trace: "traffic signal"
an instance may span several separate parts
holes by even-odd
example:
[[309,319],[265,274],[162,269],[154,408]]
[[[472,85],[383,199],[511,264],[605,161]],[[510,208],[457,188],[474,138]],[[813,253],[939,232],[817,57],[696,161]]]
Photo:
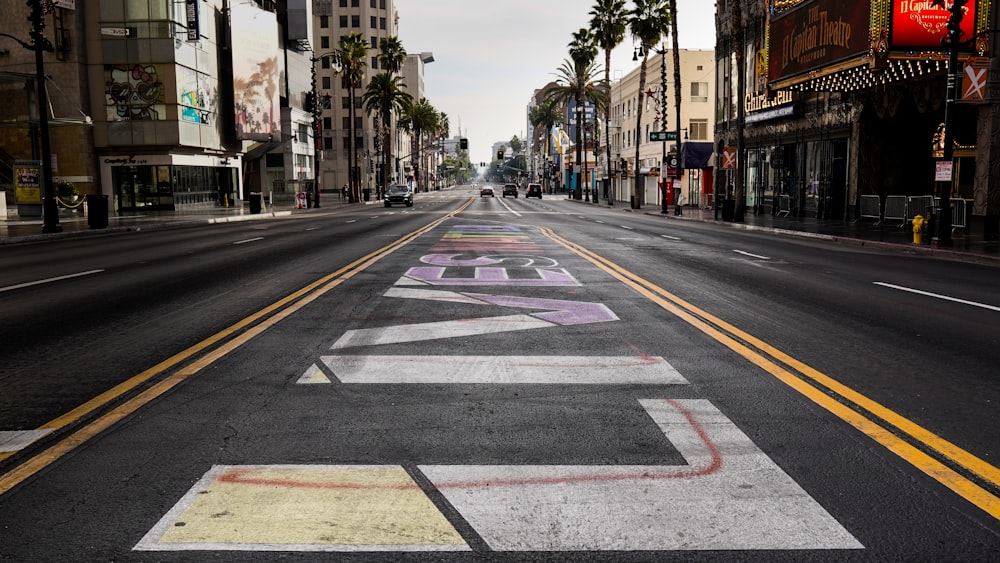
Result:
[[497,150],[497,159],[502,161],[504,158],[504,152],[503,150],[499,150],[498,152]]
[[461,138],[459,142],[459,148],[463,150],[467,150],[468,148],[468,140],[465,138]]

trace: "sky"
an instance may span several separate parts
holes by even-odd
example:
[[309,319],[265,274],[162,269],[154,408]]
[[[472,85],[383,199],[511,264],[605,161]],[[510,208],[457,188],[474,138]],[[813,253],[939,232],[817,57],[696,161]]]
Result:
[[[436,109],[448,115],[452,137],[459,134],[469,139],[470,161],[491,161],[493,143],[526,136],[526,108],[535,90],[556,79],[556,70],[568,56],[568,46],[574,32],[588,25],[593,0],[394,0],[399,16],[398,36],[408,53],[432,52],[435,60],[425,66],[425,96]],[[679,45],[683,49],[715,49],[715,3],[708,0],[678,0]],[[641,63],[632,61],[633,41],[627,33],[625,40],[612,54],[612,79],[625,75]],[[603,70],[604,55],[602,50],[597,59]]]

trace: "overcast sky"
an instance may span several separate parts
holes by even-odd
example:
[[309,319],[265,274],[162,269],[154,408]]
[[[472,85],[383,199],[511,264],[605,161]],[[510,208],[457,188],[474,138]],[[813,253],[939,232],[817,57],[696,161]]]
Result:
[[[471,162],[490,161],[493,142],[509,140],[513,135],[524,138],[526,125],[525,109],[534,91],[555,79],[555,71],[568,56],[568,46],[573,32],[588,25],[593,0],[395,0],[399,18],[399,37],[408,53],[432,52],[436,61],[425,66],[425,96],[436,109],[449,115],[452,136],[460,133],[469,139]],[[682,49],[715,49],[714,2],[707,0],[678,0],[679,43]],[[627,35],[624,43],[612,53],[612,77],[627,74],[640,63],[632,63],[633,40]],[[602,51],[597,57],[603,69],[604,56]]]

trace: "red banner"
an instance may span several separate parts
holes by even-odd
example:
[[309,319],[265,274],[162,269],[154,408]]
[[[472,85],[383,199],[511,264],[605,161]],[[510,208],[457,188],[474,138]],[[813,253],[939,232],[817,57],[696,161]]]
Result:
[[[932,5],[932,0],[894,0],[893,8],[890,40],[893,48],[909,48],[940,49],[942,45],[941,41],[948,34],[947,25],[952,14],[946,9]],[[970,0],[963,9],[964,15],[960,26],[964,34],[963,41],[974,37],[976,0]],[[946,0],[945,4],[950,8],[954,2]]]

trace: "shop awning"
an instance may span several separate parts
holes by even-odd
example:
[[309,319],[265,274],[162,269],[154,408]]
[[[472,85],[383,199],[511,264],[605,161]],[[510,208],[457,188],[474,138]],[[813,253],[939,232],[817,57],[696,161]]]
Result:
[[714,147],[712,142],[684,142],[681,146],[682,169],[702,169],[711,167],[711,158],[714,152]]

